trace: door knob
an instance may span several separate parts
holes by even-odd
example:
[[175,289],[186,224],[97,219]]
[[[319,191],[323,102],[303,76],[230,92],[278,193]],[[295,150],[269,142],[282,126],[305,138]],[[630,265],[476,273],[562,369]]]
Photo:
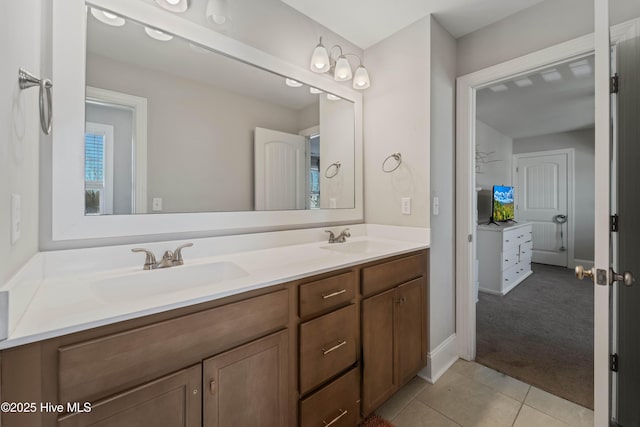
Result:
[[594,275],[594,268],[588,269],[586,271],[582,265],[577,265],[575,268],[575,273],[576,277],[580,280],[582,280],[586,277],[592,279],[593,279]]
[[623,283],[627,286],[631,286],[635,281],[635,280],[632,273],[628,271],[624,272],[623,274],[619,274],[614,272],[612,268],[611,270],[611,280],[614,281],[618,281]]

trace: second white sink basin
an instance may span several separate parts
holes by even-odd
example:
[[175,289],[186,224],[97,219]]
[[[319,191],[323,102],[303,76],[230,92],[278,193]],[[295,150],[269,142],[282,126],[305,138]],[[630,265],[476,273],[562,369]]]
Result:
[[384,242],[373,241],[369,240],[365,240],[363,241],[356,241],[330,244],[325,246],[321,246],[322,249],[338,252],[356,254],[367,254],[382,251],[389,248],[391,246]]
[[127,299],[147,297],[216,284],[225,281],[243,277],[249,275],[246,271],[232,262],[218,262],[191,266],[187,265],[146,271],[142,270],[131,273],[110,276],[91,283],[90,287],[97,297],[106,302],[121,302]]

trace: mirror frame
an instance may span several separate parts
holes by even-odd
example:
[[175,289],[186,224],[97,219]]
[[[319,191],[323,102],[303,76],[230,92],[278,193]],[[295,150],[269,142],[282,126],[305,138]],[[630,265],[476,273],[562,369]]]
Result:
[[[56,241],[152,235],[171,233],[202,232],[226,234],[292,228],[334,223],[363,222],[363,137],[362,94],[329,79],[207,28],[165,11],[155,5],[137,1],[105,0],[82,0],[53,0],[52,78],[54,85],[54,101],[55,115],[52,136],[52,240]],[[108,10],[143,24],[158,28],[206,47],[216,52],[268,71],[285,76],[334,94],[353,102],[355,118],[354,159],[355,189],[354,208],[350,209],[182,213],[84,216],[84,191],[83,166],[84,152],[82,144],[85,125],[86,54],[86,5]]]

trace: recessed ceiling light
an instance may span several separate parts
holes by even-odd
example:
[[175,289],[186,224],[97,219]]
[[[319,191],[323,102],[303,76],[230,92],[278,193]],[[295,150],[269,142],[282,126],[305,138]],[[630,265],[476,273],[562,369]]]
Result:
[[319,94],[323,92],[322,90],[312,87],[311,86],[309,90],[311,94]]
[[507,91],[508,89],[508,87],[504,84],[499,84],[497,85],[491,86],[489,89],[494,92],[500,92]]
[[105,24],[117,27],[123,26],[125,23],[125,19],[117,15],[110,12],[99,10],[100,9],[91,8],[91,13],[96,19]]
[[525,77],[526,78],[519,79],[514,81],[514,84],[519,87],[528,87],[533,85],[533,83],[530,79]]
[[179,13],[184,12],[189,8],[189,0],[155,0],[157,4],[165,9],[170,11]]
[[333,101],[340,100],[341,98],[335,95],[329,93],[328,95],[327,93],[327,99]]
[[161,41],[168,41],[172,39],[173,37],[172,35],[165,33],[159,30],[154,29],[149,27],[145,27],[145,31],[147,35],[154,39]]
[[295,80],[288,78],[286,78],[285,81],[286,85],[290,87],[299,87],[303,86],[303,84]]
[[562,76],[555,68],[553,69],[545,70],[540,73],[543,79],[547,82],[551,82],[558,81],[562,80]]
[[583,77],[588,76],[592,74],[592,67],[586,59],[573,63],[569,63],[569,67],[571,71],[575,77]]

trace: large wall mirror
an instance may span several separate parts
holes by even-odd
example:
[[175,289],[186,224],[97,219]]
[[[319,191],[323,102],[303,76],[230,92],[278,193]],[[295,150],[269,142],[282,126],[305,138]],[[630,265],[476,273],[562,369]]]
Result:
[[[54,0],[54,76],[59,97],[53,146],[53,240],[57,240],[224,229],[240,230],[362,220],[362,126],[361,95],[355,91],[144,2],[120,2],[112,0]],[[84,26],[72,27],[72,16],[80,18]],[[83,34],[80,42],[72,34]]]

